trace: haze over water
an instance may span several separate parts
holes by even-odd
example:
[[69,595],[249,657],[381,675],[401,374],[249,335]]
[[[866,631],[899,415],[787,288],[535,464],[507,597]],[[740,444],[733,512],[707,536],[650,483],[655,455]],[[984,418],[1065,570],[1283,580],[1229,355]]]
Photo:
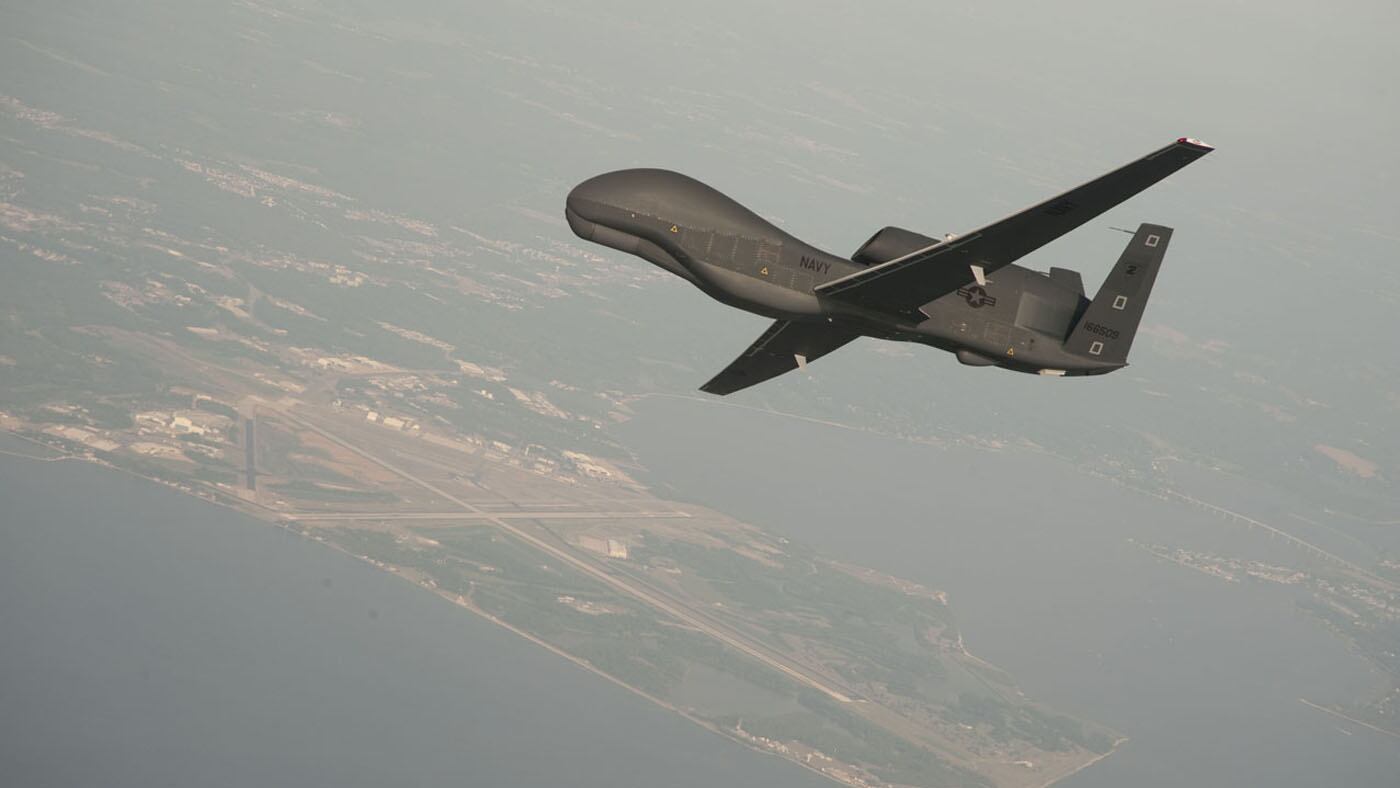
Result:
[[288,785],[614,786],[829,785],[799,768],[733,744],[387,573],[298,537],[151,483],[80,463],[39,463],[0,455],[0,710],[0,784],[17,786]]

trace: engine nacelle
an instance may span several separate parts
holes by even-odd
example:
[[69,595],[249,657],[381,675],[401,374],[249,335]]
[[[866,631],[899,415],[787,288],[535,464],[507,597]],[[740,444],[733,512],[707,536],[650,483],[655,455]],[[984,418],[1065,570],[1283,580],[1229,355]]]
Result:
[[851,258],[853,262],[868,266],[886,262],[940,242],[939,240],[899,227],[887,226],[876,233],[859,248]]

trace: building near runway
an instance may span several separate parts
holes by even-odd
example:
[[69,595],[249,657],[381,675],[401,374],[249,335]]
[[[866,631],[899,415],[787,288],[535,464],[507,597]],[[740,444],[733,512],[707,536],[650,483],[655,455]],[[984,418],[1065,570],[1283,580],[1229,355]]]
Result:
[[584,535],[579,538],[579,546],[584,549],[609,558],[628,559],[628,548],[625,542],[612,538]]

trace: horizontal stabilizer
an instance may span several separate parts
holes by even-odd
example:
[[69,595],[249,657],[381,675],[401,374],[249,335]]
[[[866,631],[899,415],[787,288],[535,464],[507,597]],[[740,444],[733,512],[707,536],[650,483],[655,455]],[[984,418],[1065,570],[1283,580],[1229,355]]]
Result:
[[779,320],[775,322],[739,357],[700,389],[705,392],[718,395],[726,395],[765,381],[809,363],[857,338],[859,333],[825,323],[803,323]]

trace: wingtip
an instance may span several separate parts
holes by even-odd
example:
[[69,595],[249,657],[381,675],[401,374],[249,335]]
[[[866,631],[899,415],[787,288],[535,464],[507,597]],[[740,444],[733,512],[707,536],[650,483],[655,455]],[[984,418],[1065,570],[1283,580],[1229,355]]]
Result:
[[1184,136],[1177,139],[1177,143],[1194,147],[1208,152],[1215,149],[1213,146],[1195,138],[1187,137]]

